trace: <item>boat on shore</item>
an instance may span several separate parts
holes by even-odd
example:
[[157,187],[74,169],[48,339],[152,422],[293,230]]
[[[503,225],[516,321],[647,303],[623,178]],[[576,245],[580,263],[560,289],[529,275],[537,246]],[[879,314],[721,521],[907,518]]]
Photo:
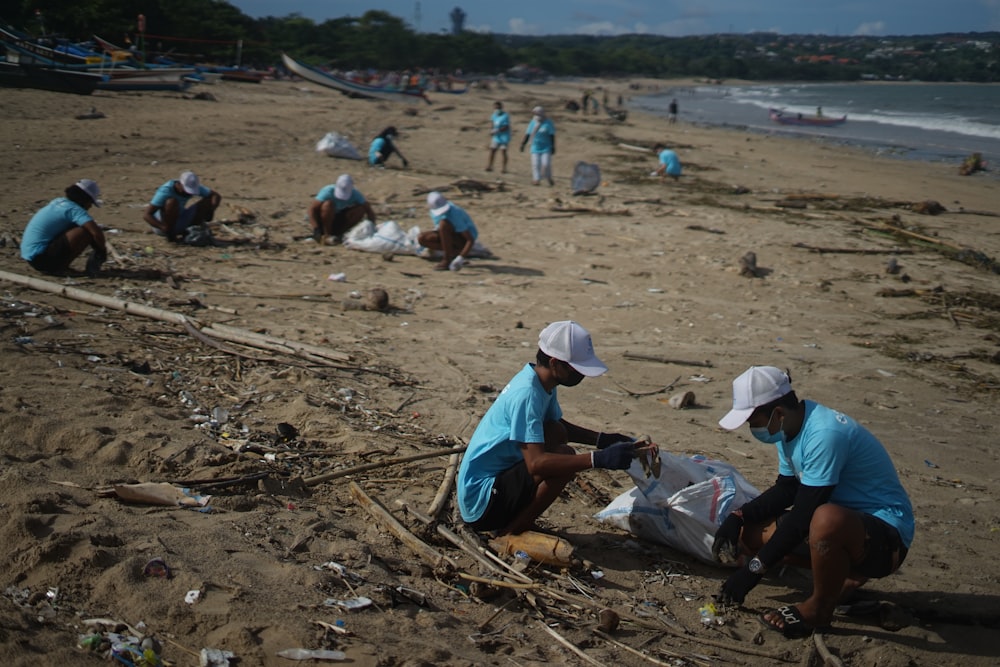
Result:
[[299,62],[283,53],[282,57],[285,67],[290,71],[303,79],[319,85],[337,90],[342,93],[351,97],[392,101],[414,102],[421,100],[430,103],[423,91],[410,89],[399,90],[369,86],[354,82]]
[[0,61],[0,86],[14,88],[27,88],[84,95],[90,95],[105,78],[100,74],[84,71],[63,69],[38,65],[24,64],[18,62]]
[[793,114],[777,109],[771,108],[769,111],[769,116],[772,121],[782,125],[824,127],[831,127],[840,125],[846,122],[847,118],[846,114],[839,117],[830,117],[814,115],[812,116],[806,116],[797,113]]

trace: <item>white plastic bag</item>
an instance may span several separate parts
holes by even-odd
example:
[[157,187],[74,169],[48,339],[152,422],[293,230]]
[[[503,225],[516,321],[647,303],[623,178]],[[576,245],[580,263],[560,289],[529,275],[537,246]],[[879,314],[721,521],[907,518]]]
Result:
[[637,459],[627,471],[637,486],[620,495],[594,517],[600,521],[611,524],[642,538],[669,546],[708,562],[713,562],[711,547],[717,528],[729,513],[757,496],[759,492],[730,464],[701,456],[683,457],[661,452],[661,472],[658,478],[647,479]]
[[597,189],[601,182],[601,173],[598,164],[586,163],[581,161],[576,163],[571,181],[571,191],[573,195],[584,194],[592,192]]
[[329,156],[355,160],[363,160],[362,156],[346,137],[336,132],[330,132],[317,142],[315,149],[317,152],[324,153]]
[[381,223],[376,227],[371,221],[365,220],[351,228],[345,235],[343,239],[344,247],[352,249],[378,253],[410,254],[415,256],[421,250],[417,240],[419,229],[415,226],[405,233],[395,221],[386,221]]

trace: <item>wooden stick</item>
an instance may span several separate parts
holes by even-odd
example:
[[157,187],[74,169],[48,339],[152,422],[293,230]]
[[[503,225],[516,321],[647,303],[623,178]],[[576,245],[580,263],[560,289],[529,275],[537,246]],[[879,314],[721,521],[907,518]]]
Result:
[[349,489],[355,501],[369,512],[380,526],[390,532],[421,558],[435,568],[446,564],[453,569],[458,569],[457,564],[450,558],[425,543],[409,531],[401,524],[379,503],[364,492],[353,480],[349,485]]
[[626,351],[623,356],[626,358],[635,360],[650,361],[667,364],[672,364],[688,366],[704,367],[711,368],[713,364],[709,361],[694,361],[673,359],[657,356],[639,354]]
[[866,249],[844,248],[821,247],[813,246],[800,242],[793,244],[793,247],[804,249],[817,253],[844,254],[862,254],[866,255],[885,254],[914,254],[914,251],[910,249]]
[[604,632],[598,629],[594,629],[593,633],[597,636],[613,645],[656,665],[661,665],[667,667],[671,667],[671,664],[660,661],[635,649],[628,645],[614,639]]
[[427,511],[427,513],[431,519],[436,519],[450,494],[455,478],[461,454],[456,452],[450,456],[447,469],[444,477],[436,495]]
[[816,632],[813,635],[815,645],[824,663],[825,667],[844,667],[843,662],[838,658],[831,654],[825,643],[822,633]]
[[584,652],[553,630],[543,621],[538,624],[559,643],[576,655],[586,663],[593,665],[601,666],[602,664],[584,653]]
[[876,231],[886,231],[921,240],[956,250],[962,250],[966,248],[956,244],[914,232],[884,223],[873,223],[858,221],[858,223],[867,228]]
[[314,476],[304,480],[307,486],[314,486],[327,481],[381,467],[421,460],[465,451],[465,446],[432,452],[427,452],[375,462],[360,465]]
[[500,580],[481,577],[463,572],[459,572],[458,576],[466,580],[498,587],[520,590],[544,590],[545,588],[542,584],[535,582],[509,582]]

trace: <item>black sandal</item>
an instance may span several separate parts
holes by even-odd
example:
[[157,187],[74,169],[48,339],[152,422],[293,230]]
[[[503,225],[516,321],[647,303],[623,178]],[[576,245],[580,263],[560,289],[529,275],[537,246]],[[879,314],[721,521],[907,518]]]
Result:
[[778,608],[768,613],[776,613],[780,615],[780,626],[775,623],[776,619],[768,620],[765,614],[761,614],[758,619],[765,627],[776,632],[780,632],[786,639],[800,639],[808,637],[813,634],[815,628],[806,624],[798,609],[795,606],[789,605],[778,607]]

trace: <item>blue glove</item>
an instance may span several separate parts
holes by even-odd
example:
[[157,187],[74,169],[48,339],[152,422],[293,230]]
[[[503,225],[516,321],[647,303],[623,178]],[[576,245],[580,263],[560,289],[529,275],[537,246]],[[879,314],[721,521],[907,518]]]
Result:
[[625,434],[615,433],[608,433],[600,432],[595,444],[598,449],[604,449],[613,444],[621,442],[634,442],[634,438]]
[[743,603],[748,593],[758,584],[762,577],[762,574],[755,574],[749,571],[748,567],[744,566],[731,575],[723,584],[718,598],[721,602],[726,603],[733,602],[739,604]]
[[711,550],[714,559],[721,563],[728,563],[736,560],[739,552],[739,539],[744,520],[739,514],[731,513],[720,526],[715,535]]
[[634,457],[635,447],[633,442],[620,442],[591,453],[593,468],[598,468],[616,470],[625,470],[629,468]]

